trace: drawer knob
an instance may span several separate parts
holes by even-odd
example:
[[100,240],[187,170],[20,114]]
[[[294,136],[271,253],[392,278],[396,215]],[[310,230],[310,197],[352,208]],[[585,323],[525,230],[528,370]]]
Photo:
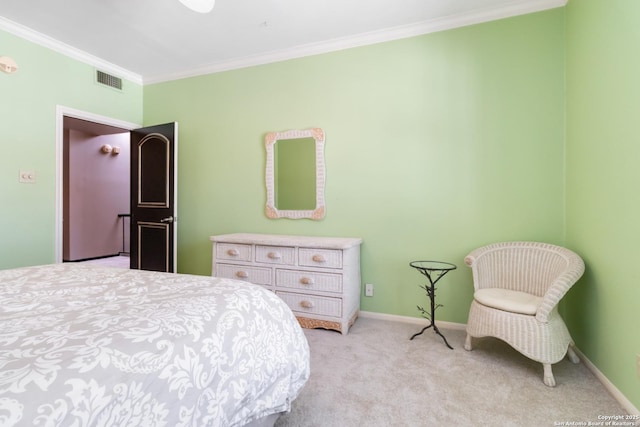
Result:
[[282,258],[282,255],[278,252],[270,252],[266,255],[271,259],[278,260]]
[[310,301],[305,300],[300,302],[300,306],[307,309],[310,309],[314,307],[314,304]]
[[237,271],[236,273],[236,277],[244,279],[248,278],[249,276],[248,272],[244,271]]
[[299,281],[304,285],[313,285],[314,283],[314,282],[313,278],[304,277]]
[[239,254],[238,250],[234,249],[229,249],[227,252],[228,255],[230,256],[234,256],[234,257],[239,255]]
[[312,259],[314,262],[321,263],[325,263],[326,261],[325,257],[323,255],[317,254],[318,255],[313,255]]

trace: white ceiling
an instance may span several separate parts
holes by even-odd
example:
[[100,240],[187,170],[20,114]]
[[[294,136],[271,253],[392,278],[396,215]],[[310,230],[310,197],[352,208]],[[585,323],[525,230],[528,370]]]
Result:
[[[143,83],[156,82],[266,63],[406,37],[563,6],[568,0],[218,0],[211,14],[201,14],[188,10],[177,0],[0,0],[0,28],[99,67],[108,72]],[[11,55],[3,51],[0,45],[0,55]]]

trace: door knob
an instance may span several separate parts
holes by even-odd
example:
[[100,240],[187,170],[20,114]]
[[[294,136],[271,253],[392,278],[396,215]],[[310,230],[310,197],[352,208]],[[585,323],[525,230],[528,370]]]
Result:
[[169,216],[169,217],[161,219],[160,222],[165,223],[172,223],[174,222],[174,218],[173,216]]

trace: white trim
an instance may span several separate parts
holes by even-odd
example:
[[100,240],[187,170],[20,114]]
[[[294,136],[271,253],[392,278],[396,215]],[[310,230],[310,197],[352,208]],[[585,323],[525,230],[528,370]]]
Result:
[[56,105],[56,142],[55,155],[56,153],[55,196],[55,263],[61,263],[63,256],[63,198],[64,194],[63,185],[63,159],[64,137],[64,117],[70,117],[121,128],[129,130],[141,127],[140,125],[103,116],[59,105]]
[[114,64],[109,62],[69,45],[17,23],[0,16],[0,29],[8,32],[24,39],[42,46],[84,63],[95,67],[110,74],[120,77],[141,85],[143,84],[143,79],[141,75],[134,73]]
[[[412,317],[365,311],[360,311],[359,316],[365,318],[369,318],[381,320],[426,326],[428,320],[423,318]],[[443,321],[437,321],[436,325],[446,329],[465,330],[467,325],[458,323]]]
[[379,43],[396,40],[477,24],[541,11],[565,6],[569,0],[516,0],[502,7],[479,10],[457,15],[345,37],[249,56],[220,61],[193,69],[174,73],[154,75],[144,77],[38,32],[0,16],[0,29],[1,29],[95,67],[138,84],[146,84],[157,83],[261,65]]
[[[598,380],[602,383],[605,388],[620,405],[631,415],[640,415],[640,412],[624,395],[589,359],[578,349],[574,347],[574,349],[589,371],[591,371]],[[381,313],[361,311],[360,316],[364,318],[369,318],[381,320],[413,324],[424,324],[424,319],[420,318],[387,314]],[[443,321],[437,321],[437,325],[445,328],[459,330],[465,330],[467,325],[463,324]]]
[[297,46],[290,48],[260,54],[221,61],[187,71],[144,77],[145,84],[157,83],[204,75],[261,65],[310,56],[412,37],[472,25],[517,16],[565,6],[568,0],[530,0],[528,1],[515,1],[503,7],[480,10],[462,14],[364,33],[351,36]]
[[575,350],[580,359],[584,362],[585,365],[603,385],[607,390],[630,415],[640,415],[640,410],[633,405],[624,395],[601,371],[578,349],[574,347]]
[[173,158],[174,168],[173,172],[174,178],[174,209],[173,214],[174,218],[173,229],[173,272],[178,274],[178,122],[174,122],[174,143]]

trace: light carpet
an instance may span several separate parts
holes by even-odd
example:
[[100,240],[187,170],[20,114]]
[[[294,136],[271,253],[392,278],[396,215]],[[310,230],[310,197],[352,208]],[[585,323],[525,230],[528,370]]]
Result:
[[80,263],[94,265],[98,265],[106,267],[111,267],[129,269],[130,267],[130,257],[127,255],[121,255],[117,256],[113,256],[83,261]]
[[576,425],[600,422],[599,416],[621,415],[627,413],[583,363],[573,364],[566,359],[553,366],[557,385],[554,389],[544,385],[542,365],[525,358],[502,341],[492,338],[475,339],[473,352],[463,350],[465,331],[439,328],[455,350],[449,350],[431,328],[410,342],[409,337],[423,328],[419,325],[359,317],[347,336],[332,331],[305,329],[311,352],[311,378],[293,405],[292,411],[275,422],[277,427],[321,426],[325,427],[376,426],[543,426]]

